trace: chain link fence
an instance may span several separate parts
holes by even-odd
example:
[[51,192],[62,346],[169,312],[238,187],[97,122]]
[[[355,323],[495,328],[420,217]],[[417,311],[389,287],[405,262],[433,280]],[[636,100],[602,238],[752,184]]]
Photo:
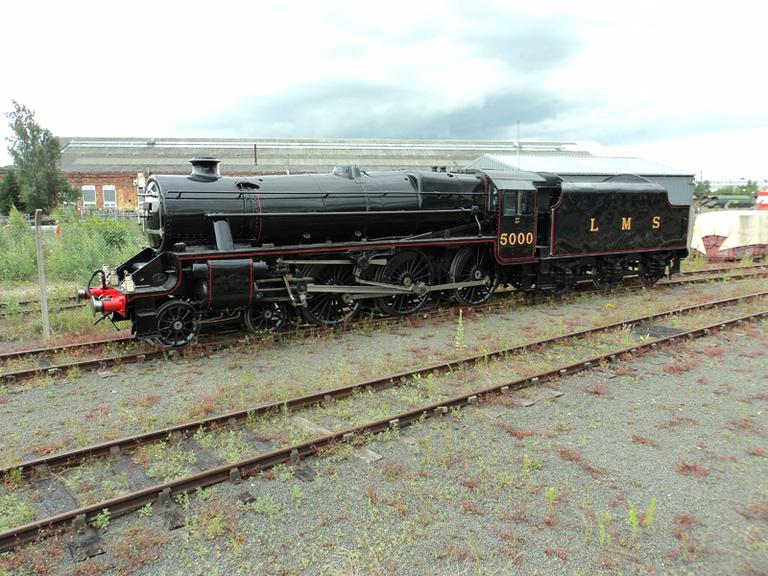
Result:
[[[84,215],[70,210],[42,220],[39,235],[43,257],[43,271],[51,338],[59,342],[73,336],[115,329],[110,325],[93,326],[93,319],[87,306],[75,301],[76,288],[83,286],[92,272],[106,264],[113,268],[139,251],[143,242],[141,231],[134,214],[109,212]],[[0,352],[46,342],[42,310],[44,298],[38,267],[36,226],[31,218],[14,211],[0,222]]]

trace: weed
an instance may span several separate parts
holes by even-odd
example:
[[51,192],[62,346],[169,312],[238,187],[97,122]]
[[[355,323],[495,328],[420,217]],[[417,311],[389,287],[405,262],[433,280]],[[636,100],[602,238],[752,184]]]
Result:
[[91,524],[95,529],[100,530],[106,530],[110,523],[110,512],[108,508],[104,508],[91,520]]
[[465,341],[465,337],[463,315],[463,311],[460,307],[459,311],[459,315],[457,320],[454,338],[454,348],[457,350],[463,350],[466,346]]
[[243,508],[248,511],[254,512],[260,514],[266,515],[271,522],[281,510],[279,503],[275,500],[273,496],[269,494],[263,494],[259,496],[252,502],[243,505]]
[[601,472],[585,461],[581,455],[577,451],[565,446],[557,446],[556,449],[560,457],[564,460],[572,462],[579,465],[581,468],[593,477],[598,475]]
[[541,459],[537,458],[532,458],[527,454],[523,454],[523,473],[527,473],[533,470],[539,470],[542,468],[542,464]]
[[659,443],[651,439],[641,435],[635,434],[631,436],[631,442],[638,444],[651,446],[656,448],[660,447]]
[[682,425],[693,424],[697,424],[697,421],[695,419],[687,417],[674,417],[664,422],[657,424],[657,428],[664,429],[673,429],[677,427]]
[[693,532],[693,526],[698,522],[692,515],[681,515],[676,517],[674,525],[672,529],[673,536],[680,542],[680,549],[686,559],[690,560],[703,550],[703,546],[698,543],[694,537]]
[[70,381],[76,381],[81,377],[82,373],[78,366],[74,366],[67,369],[66,379]]
[[166,481],[179,477],[189,472],[190,466],[194,465],[196,461],[196,455],[192,452],[188,452],[169,446],[165,441],[150,445],[146,445],[138,449],[134,457],[134,461],[148,469],[148,475],[154,478]]
[[291,488],[291,494],[297,509],[301,506],[306,497],[306,495],[302,488],[297,484],[293,484]]
[[3,475],[3,482],[6,486],[10,488],[14,488],[20,486],[22,482],[23,478],[23,467],[17,467],[7,470]]
[[690,358],[684,358],[682,359],[677,359],[662,367],[662,371],[668,374],[679,375],[687,372],[697,367],[699,363],[696,359]]
[[23,524],[35,517],[35,509],[11,494],[7,495],[0,495],[0,531],[4,531],[16,526]]
[[470,492],[475,492],[479,484],[479,481],[475,479],[464,479],[460,481],[461,485],[465,486]]
[[682,475],[692,475],[698,478],[704,477],[709,475],[709,470],[698,464],[688,462],[680,458],[676,463],[675,467],[678,473]]
[[502,423],[498,423],[497,427],[503,430],[515,438],[519,440],[528,437],[533,436],[537,433],[532,430],[523,430],[516,427],[514,425]]
[[650,503],[648,508],[645,512],[643,521],[643,525],[649,529],[653,528],[654,519],[656,511],[657,505],[657,501],[656,497],[653,497]]
[[614,519],[613,515],[608,512],[603,512],[598,515],[598,520],[599,542],[601,546],[606,545],[611,543],[611,537],[608,531],[608,526]]
[[726,352],[725,348],[716,346],[711,346],[713,347],[708,347],[703,350],[704,354],[710,357],[716,357],[714,358],[720,357]]
[[222,505],[219,501],[215,501],[206,507],[198,511],[195,517],[195,524],[201,528],[203,537],[208,540],[214,540],[231,531],[234,527],[235,520],[233,511]]
[[548,488],[546,493],[547,495],[548,507],[548,511],[553,514],[558,495],[557,488],[552,486]]
[[476,515],[481,515],[482,513],[477,503],[470,500],[464,499],[462,502],[462,507],[465,513]]
[[160,396],[153,394],[143,394],[138,396],[133,399],[133,403],[136,407],[145,408],[150,408],[157,404],[160,400]]
[[630,528],[633,537],[634,539],[637,535],[640,524],[636,507],[634,503],[630,502],[628,505],[628,509],[627,524]]
[[757,518],[768,522],[768,502],[762,502],[760,503],[754,504],[745,509],[737,509],[737,512],[744,517],[749,519],[753,519]]
[[590,387],[585,390],[588,394],[596,396],[608,396],[608,386],[604,383],[596,383]]
[[732,431],[743,430],[751,430],[754,426],[754,422],[747,417],[743,417],[743,418],[732,420],[726,424],[726,428]]
[[292,467],[285,464],[279,464],[273,467],[272,471],[275,477],[280,481],[285,481],[289,480],[294,477],[294,470]]
[[366,486],[366,495],[371,506],[377,506],[380,501],[378,494],[375,488],[371,486]]
[[147,518],[151,516],[153,511],[153,507],[152,502],[148,503],[138,510],[138,516],[141,518]]
[[564,563],[566,563],[570,560],[566,551],[560,548],[545,548],[544,553],[549,557],[556,557],[560,559]]
[[635,375],[635,371],[631,369],[627,368],[617,368],[613,370],[613,374],[618,377],[625,376],[631,376]]

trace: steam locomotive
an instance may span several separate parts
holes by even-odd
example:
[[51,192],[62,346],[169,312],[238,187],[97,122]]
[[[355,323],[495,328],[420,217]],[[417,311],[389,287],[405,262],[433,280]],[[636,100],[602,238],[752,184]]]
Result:
[[667,273],[679,272],[680,259],[686,256],[689,206],[670,205],[665,187],[634,175],[615,176],[601,182],[571,182],[549,173],[486,171],[449,173],[410,171],[367,172],[356,166],[338,166],[329,174],[239,177],[221,177],[216,158],[191,159],[192,173],[187,176],[152,176],[147,183],[143,224],[149,246],[116,268],[96,270],[78,296],[89,299],[95,314],[117,321],[129,321],[137,338],[156,338],[164,345],[178,347],[193,341],[202,325],[240,318],[254,332],[278,329],[293,316],[326,327],[348,321],[364,307],[388,315],[406,315],[420,310],[431,296],[449,296],[465,306],[486,302],[501,283],[525,291],[540,289],[563,294],[581,280],[592,280],[597,286],[612,289],[628,274],[636,275],[649,287]]

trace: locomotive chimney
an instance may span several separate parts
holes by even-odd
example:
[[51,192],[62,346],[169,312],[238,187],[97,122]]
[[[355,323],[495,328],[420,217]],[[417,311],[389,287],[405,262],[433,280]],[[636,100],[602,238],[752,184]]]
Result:
[[219,160],[211,156],[205,156],[203,157],[195,157],[189,161],[192,165],[192,171],[189,177],[194,180],[208,182],[214,181],[220,178],[219,167]]

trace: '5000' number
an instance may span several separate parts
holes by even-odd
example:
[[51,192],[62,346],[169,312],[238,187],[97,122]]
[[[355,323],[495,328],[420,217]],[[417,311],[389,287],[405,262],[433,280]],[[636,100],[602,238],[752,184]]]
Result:
[[519,233],[502,233],[499,237],[499,244],[503,246],[507,245],[512,246],[519,244],[532,244],[534,240],[534,236],[532,232],[525,233],[521,232]]

